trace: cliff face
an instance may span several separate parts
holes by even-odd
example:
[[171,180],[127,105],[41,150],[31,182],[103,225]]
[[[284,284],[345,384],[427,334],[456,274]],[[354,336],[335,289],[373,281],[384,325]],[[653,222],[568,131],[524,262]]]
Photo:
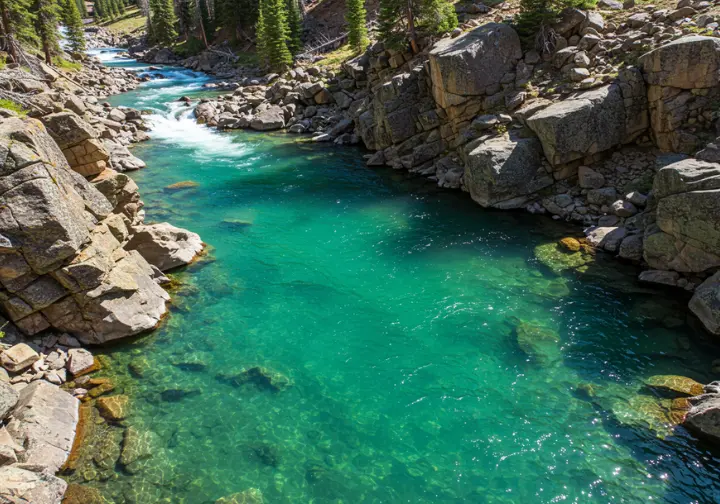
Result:
[[113,213],[113,204],[81,175],[71,170],[61,150],[39,121],[31,119],[7,118],[0,126],[0,188],[2,249],[0,274],[2,306],[15,324],[27,334],[34,334],[50,327],[77,334],[83,341],[97,343],[137,333],[154,327],[166,311],[165,304],[169,297],[154,279],[160,276],[138,252],[123,249],[130,233],[122,216]]

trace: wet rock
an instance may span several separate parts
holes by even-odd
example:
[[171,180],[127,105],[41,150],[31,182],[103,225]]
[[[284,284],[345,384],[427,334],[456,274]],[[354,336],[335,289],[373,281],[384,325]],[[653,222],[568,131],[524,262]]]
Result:
[[106,501],[98,489],[84,485],[70,484],[68,486],[62,501],[62,504],[105,504]]
[[201,394],[201,391],[196,389],[187,389],[171,388],[165,390],[160,393],[160,397],[161,401],[166,402],[179,402],[185,399]]
[[579,271],[594,260],[592,254],[585,251],[571,252],[557,243],[553,242],[536,246],[534,251],[535,257],[543,264],[556,274],[561,274],[570,271]]
[[11,372],[16,373],[21,372],[29,367],[34,363],[40,359],[40,355],[28,345],[24,343],[20,343],[4,351],[0,356],[0,361],[5,369]]
[[215,501],[215,504],[264,504],[263,493],[259,489],[251,488],[244,491],[223,497]]
[[170,190],[178,190],[189,189],[199,187],[200,184],[194,181],[190,180],[185,180],[187,181],[182,181],[171,184],[165,187],[165,189]]
[[286,376],[278,372],[262,366],[253,366],[255,367],[245,368],[238,370],[232,370],[218,374],[216,378],[220,381],[236,386],[253,385],[262,390],[269,390],[275,392],[279,392],[292,385],[292,381]]
[[125,466],[129,466],[134,463],[146,459],[151,458],[153,454],[153,450],[151,446],[151,435],[147,432],[143,432],[134,427],[129,427],[125,430],[120,458],[120,462]]
[[204,247],[203,242],[197,234],[171,225],[167,223],[138,226],[134,229],[135,233],[125,247],[128,250],[136,250],[150,263],[162,271],[166,271],[189,264],[194,260]]
[[111,396],[106,396],[98,398],[95,404],[103,418],[112,421],[117,421],[125,419],[128,415],[129,411],[129,398],[125,395],[115,395]]
[[645,386],[657,392],[670,397],[687,396],[693,396],[703,394],[703,385],[689,378],[673,375],[656,375],[648,378],[644,381]]
[[561,339],[555,330],[532,323],[521,321],[515,328],[516,341],[520,349],[528,356],[542,364],[548,364],[557,360],[561,357],[559,344]]

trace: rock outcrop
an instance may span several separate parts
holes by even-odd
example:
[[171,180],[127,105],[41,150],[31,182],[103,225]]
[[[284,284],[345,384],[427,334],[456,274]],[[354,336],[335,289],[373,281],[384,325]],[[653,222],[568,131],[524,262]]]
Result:
[[165,304],[169,297],[155,281],[156,272],[138,252],[124,250],[123,245],[130,235],[122,215],[113,214],[113,205],[94,187],[69,167],[61,151],[39,121],[12,118],[0,124],[0,151],[2,162],[0,201],[4,210],[0,225],[0,233],[3,238],[0,273],[2,307],[16,325],[27,334],[34,334],[50,327],[74,333],[87,342],[98,343],[152,329],[166,312]]
[[692,431],[716,443],[720,443],[720,382],[715,381],[705,386],[704,393],[698,396],[690,398],[691,407],[684,420],[683,425]]
[[136,250],[152,265],[164,272],[191,263],[203,249],[204,245],[199,235],[173,226],[167,223],[137,226],[132,237],[125,247],[130,250]]
[[74,112],[62,112],[45,116],[42,120],[51,135],[61,149],[71,168],[85,177],[101,173],[106,167],[110,157],[97,132]]

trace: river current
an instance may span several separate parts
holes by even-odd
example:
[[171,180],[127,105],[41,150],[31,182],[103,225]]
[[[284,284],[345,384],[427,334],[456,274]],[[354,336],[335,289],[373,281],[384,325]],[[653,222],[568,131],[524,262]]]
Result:
[[[388,169],[366,168],[361,149],[303,143],[291,135],[216,131],[195,123],[190,109],[177,101],[180,96],[203,97],[208,76],[177,68],[161,68],[154,79],[131,92],[111,98],[111,104],[153,110],[151,140],[132,149],[149,167],[131,174],[141,189],[149,222],[164,221],[198,232],[211,249],[207,259],[174,276],[182,286],[173,291],[172,315],[153,335],[106,349],[110,371],[134,405],[127,423],[148,434],[154,457],[130,472],[120,466],[112,479],[88,482],[115,502],[202,504],[255,487],[267,503],[641,503],[720,503],[720,459],[680,427],[670,429],[664,415],[667,403],[643,385],[648,377],[661,374],[684,375],[704,383],[714,378],[709,369],[719,349],[693,322],[680,295],[637,288],[633,271],[610,265],[616,276],[559,274],[537,259],[536,248],[578,231],[541,216],[483,210],[463,192],[440,190],[428,181]],[[99,54],[107,63],[147,71],[145,66],[109,53]]]

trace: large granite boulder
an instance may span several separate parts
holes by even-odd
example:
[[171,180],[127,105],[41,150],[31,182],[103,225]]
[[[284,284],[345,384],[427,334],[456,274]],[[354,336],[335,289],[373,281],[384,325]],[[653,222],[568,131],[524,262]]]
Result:
[[625,107],[620,87],[616,85],[609,85],[573,95],[569,98],[551,105],[530,116],[527,120],[527,124],[540,138],[546,158],[554,165],[558,165],[581,159],[586,156],[600,152],[622,144],[626,140],[625,129]]
[[668,43],[640,57],[645,79],[648,84],[648,97],[652,134],[656,144],[662,151],[693,153],[703,146],[704,142],[697,135],[697,117],[707,116],[715,111],[720,89],[720,40],[714,37],[696,36],[688,36]]
[[253,117],[250,123],[251,128],[260,131],[268,131],[282,129],[285,125],[285,117],[283,109],[276,105],[270,105],[264,110],[262,110]]
[[720,272],[718,272],[704,281],[701,285],[697,287],[689,304],[689,308],[699,319],[707,330],[716,335],[720,335]]
[[123,216],[110,213],[121,204],[123,189],[117,193],[118,199],[112,203],[82,176],[70,169],[58,146],[38,121],[13,118],[0,123],[0,285],[0,307],[25,334],[33,334],[51,327],[75,334],[85,342],[99,343],[153,329],[166,312],[169,296],[156,282],[158,272],[139,253],[126,251],[123,247],[129,235]]
[[484,207],[507,208],[520,208],[525,206],[528,201],[528,195],[552,184],[553,180],[542,168],[542,146],[536,138],[521,139],[502,136],[485,141],[472,142],[465,148],[465,164],[464,183],[474,200]]
[[126,246],[126,250],[136,250],[151,264],[162,271],[168,270],[191,263],[202,250],[204,246],[200,236],[195,233],[173,226],[167,223],[138,226],[134,230],[134,234]]
[[98,137],[98,132],[78,115],[68,111],[43,116],[42,120],[53,138],[62,150],[71,168],[82,175],[87,176],[99,173],[106,168],[110,155],[103,143]]
[[648,84],[652,85],[685,89],[710,88],[718,85],[720,81],[720,39],[714,37],[700,36],[690,36],[675,40],[643,55],[639,59]]
[[109,140],[105,140],[104,145],[109,154],[110,166],[115,170],[119,172],[132,171],[147,167],[146,166],[145,162],[133,155],[129,150],[129,149],[119,142]]
[[19,399],[11,415],[7,430],[17,443],[26,449],[19,457],[22,463],[45,467],[51,473],[57,472],[65,462],[71,450],[75,436],[75,432],[79,416],[79,400],[57,386],[43,380],[38,380],[24,387],[20,392]]
[[34,472],[15,465],[0,467],[0,501],[4,504],[60,504],[68,484],[63,480],[47,472]]
[[705,386],[704,391],[705,393],[689,399],[691,407],[684,419],[683,425],[689,429],[706,438],[720,444],[720,382],[715,381]]
[[444,109],[464,102],[470,97],[495,93],[492,89],[500,83],[506,73],[514,71],[515,64],[523,56],[519,36],[508,24],[488,23],[455,38],[443,38],[434,45],[429,54],[430,72],[435,100]]
[[139,189],[136,183],[129,176],[111,169],[107,169],[89,179],[93,186],[101,192],[109,201],[113,207],[113,213],[122,214],[128,217],[133,224],[139,223],[140,217],[139,213],[143,206],[143,202],[140,199]]
[[696,159],[688,158],[668,165],[660,169],[655,178],[653,188],[656,212],[656,225],[646,229],[644,257],[652,269],[671,270],[690,273],[700,273],[720,266],[720,196],[720,164],[704,162]]

